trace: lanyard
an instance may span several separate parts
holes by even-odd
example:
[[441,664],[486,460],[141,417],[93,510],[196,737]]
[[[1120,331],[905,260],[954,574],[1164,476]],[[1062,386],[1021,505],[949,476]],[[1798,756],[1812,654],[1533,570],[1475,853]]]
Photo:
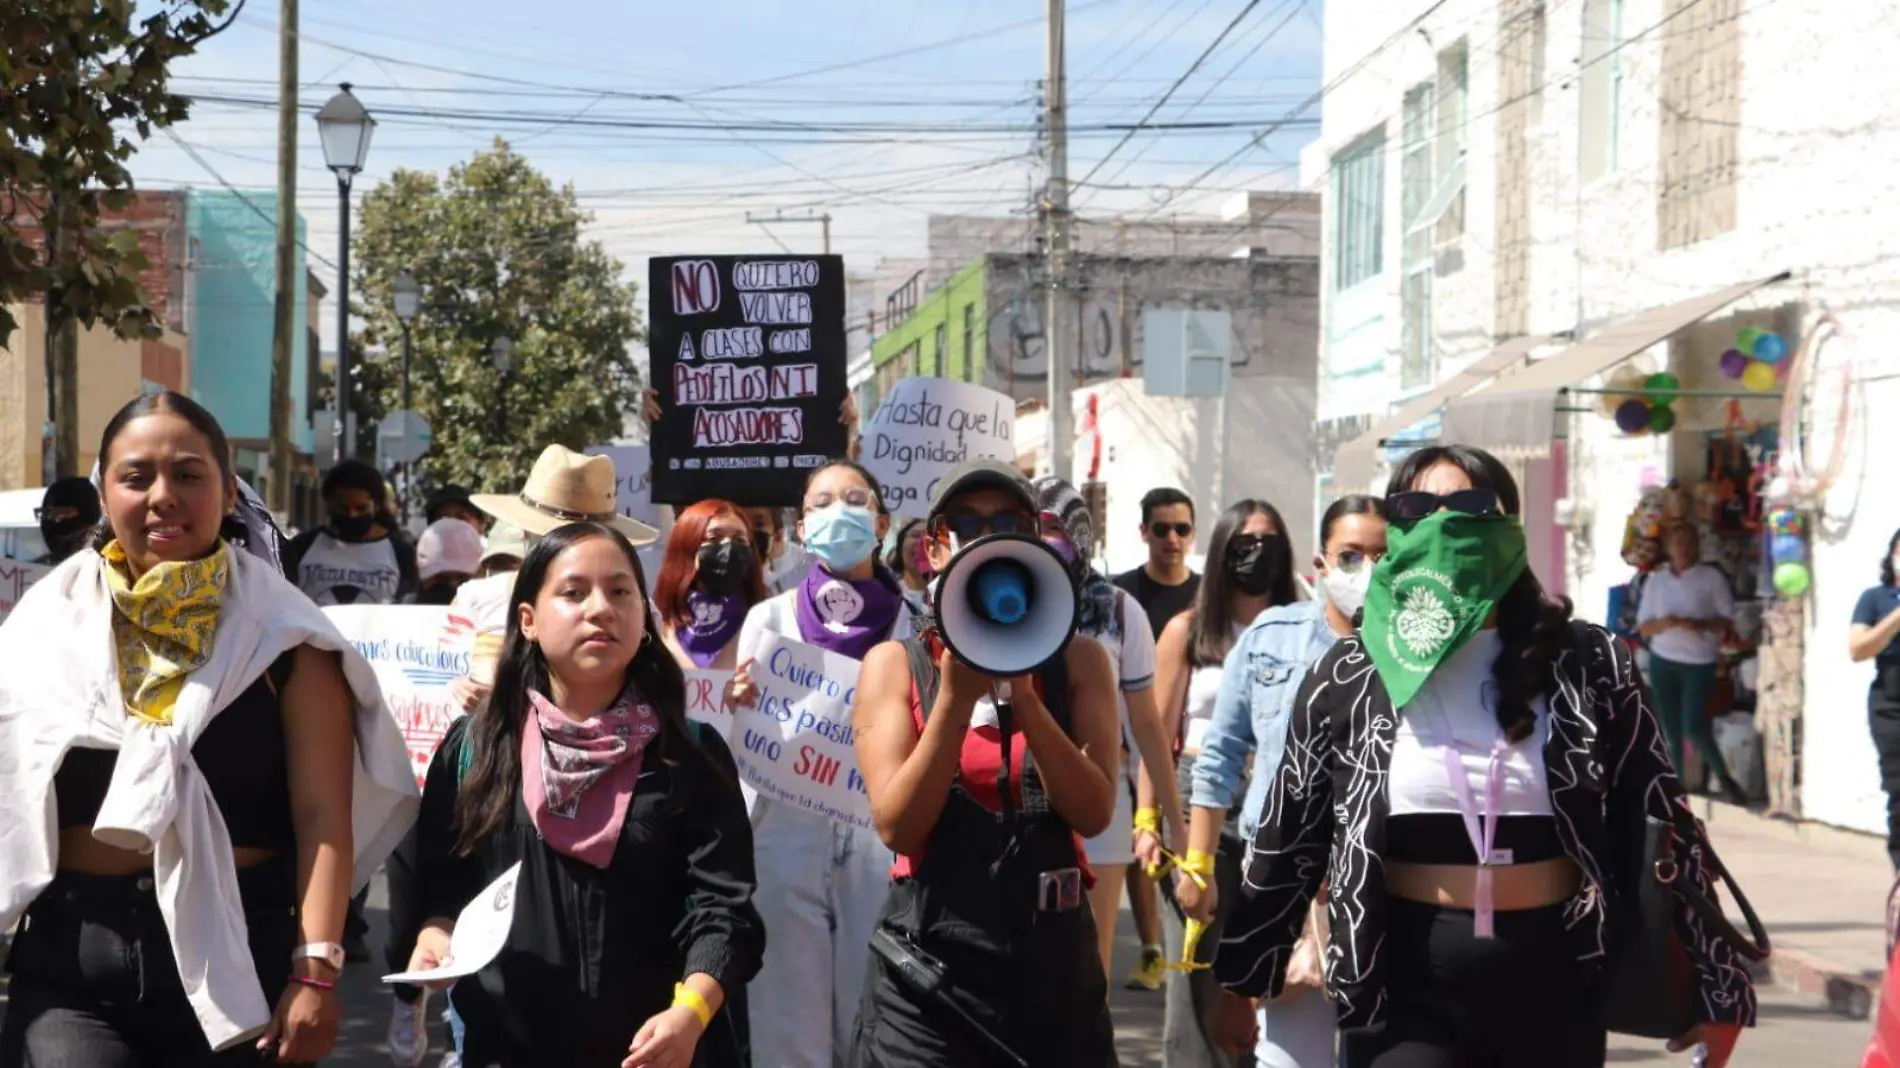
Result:
[[1504,786],[1504,771],[1510,748],[1502,736],[1494,742],[1488,761],[1485,776],[1484,804],[1481,811],[1474,797],[1463,760],[1442,705],[1434,694],[1431,721],[1442,736],[1432,741],[1440,747],[1448,777],[1456,791],[1467,836],[1477,856],[1476,897],[1474,912],[1474,936],[1481,938],[1494,937],[1494,912],[1493,865],[1501,859],[1494,846]]

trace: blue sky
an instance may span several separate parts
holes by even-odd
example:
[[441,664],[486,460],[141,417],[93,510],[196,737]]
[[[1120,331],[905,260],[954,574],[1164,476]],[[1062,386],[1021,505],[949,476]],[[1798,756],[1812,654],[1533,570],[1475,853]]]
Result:
[[[1041,4],[1032,0],[917,3],[898,0],[809,0],[801,5],[734,0],[668,5],[587,0],[303,0],[300,80],[305,104],[320,104],[344,80],[381,120],[359,191],[397,168],[442,170],[503,134],[553,179],[572,183],[597,220],[590,232],[641,278],[647,255],[775,249],[774,238],[801,252],[819,248],[816,225],[751,226],[745,213],[832,213],[834,247],[859,267],[921,251],[927,214],[943,211],[994,214],[1025,210],[1042,175],[1033,123],[1046,53]],[[1319,86],[1321,0],[1187,0],[1071,0],[1069,22],[1072,178],[1094,177],[1075,197],[1080,212],[1101,215],[1210,211],[1236,189],[1294,185],[1298,148],[1313,132],[1297,126],[1236,157],[1256,131],[1305,101]],[[224,180],[245,190],[274,188],[277,0],[250,0],[236,24],[176,70],[178,87],[206,97],[177,131]],[[337,195],[308,118],[300,124],[299,199],[312,250],[334,259]],[[218,185],[218,179],[163,134],[147,144],[132,168],[142,185]],[[1153,120],[1224,126],[1138,133],[1097,171],[1095,165],[1123,135],[1108,125],[1136,123],[1242,11],[1247,14]],[[1232,163],[1188,190],[1165,194],[1231,157]]]

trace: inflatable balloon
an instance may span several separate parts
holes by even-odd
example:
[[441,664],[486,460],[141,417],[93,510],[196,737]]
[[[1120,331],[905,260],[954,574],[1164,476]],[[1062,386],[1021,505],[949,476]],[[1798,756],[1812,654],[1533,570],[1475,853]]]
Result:
[[1644,386],[1651,404],[1667,407],[1676,400],[1681,386],[1679,378],[1668,372],[1660,372],[1649,376],[1645,381]]
[[1753,357],[1770,365],[1781,361],[1787,354],[1786,344],[1780,335],[1770,332],[1765,332],[1758,335],[1751,350]]
[[1758,393],[1767,393],[1773,391],[1777,384],[1775,372],[1772,365],[1759,362],[1751,362],[1743,373],[1741,381],[1747,390]]
[[1793,483],[1786,475],[1776,475],[1767,483],[1763,494],[1764,498],[1770,505],[1779,506],[1784,506],[1792,503],[1795,498],[1795,488]]
[[1620,430],[1629,435],[1639,434],[1649,429],[1651,422],[1650,408],[1643,400],[1633,398],[1624,400],[1615,410],[1615,421]]
[[1798,562],[1788,562],[1777,565],[1773,573],[1774,585],[1778,592],[1787,597],[1799,597],[1806,593],[1811,585],[1811,575],[1805,564]]
[[1797,535],[1789,534],[1778,534],[1771,540],[1771,557],[1777,565],[1788,563],[1805,563],[1807,548],[1806,541]]
[[1729,349],[1722,354],[1719,363],[1719,368],[1724,377],[1732,380],[1741,378],[1749,364],[1749,359],[1744,353],[1737,349]]
[[1625,366],[1611,375],[1604,385],[1604,392],[1597,396],[1598,411],[1607,418],[1614,418],[1625,402],[1631,399],[1631,394],[1642,389],[1647,376],[1633,367]]
[[[1801,536],[1805,534],[1805,523],[1801,513],[1790,506],[1772,510],[1767,517],[1767,523],[1770,534],[1777,536]],[[1795,487],[1795,491],[1799,493],[1799,487]]]
[[1659,404],[1649,407],[1649,429],[1653,432],[1659,434],[1667,433],[1675,427],[1676,419],[1675,413],[1668,407]]
[[1738,331],[1737,338],[1737,348],[1745,354],[1752,353],[1756,341],[1763,332],[1757,328],[1747,327]]

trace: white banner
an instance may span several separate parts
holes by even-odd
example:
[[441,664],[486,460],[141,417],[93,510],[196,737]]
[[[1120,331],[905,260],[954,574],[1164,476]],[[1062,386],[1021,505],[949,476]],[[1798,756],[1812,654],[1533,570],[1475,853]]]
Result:
[[336,606],[323,610],[373,667],[389,710],[404,734],[411,763],[420,788],[430,762],[450,723],[464,712],[448,691],[449,682],[468,674],[474,637],[474,623],[439,606]]
[[613,462],[618,482],[617,491],[617,509],[621,515],[660,529],[661,525],[658,507],[651,501],[650,448],[645,445],[603,445],[586,448],[587,455],[606,456]]
[[0,622],[4,622],[28,588],[51,572],[52,567],[0,557]]
[[979,386],[937,378],[902,378],[866,424],[861,459],[878,480],[887,508],[894,517],[921,517],[926,513],[931,492],[937,480],[959,464],[975,458],[997,458],[1014,464],[1014,401],[1004,394]]
[[711,726],[723,740],[730,741],[733,718],[723,707],[724,692],[735,672],[728,670],[698,669],[684,669],[687,718]]
[[868,799],[853,747],[851,715],[859,668],[858,661],[766,631],[752,664],[751,677],[760,694],[756,704],[736,710],[731,735],[733,754],[744,782],[760,795],[840,822],[866,828],[871,827]]

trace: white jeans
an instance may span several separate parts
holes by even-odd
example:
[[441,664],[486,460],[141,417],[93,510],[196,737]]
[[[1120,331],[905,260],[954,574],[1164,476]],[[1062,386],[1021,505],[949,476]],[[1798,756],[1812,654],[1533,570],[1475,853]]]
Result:
[[1259,1010],[1259,1036],[1255,1056],[1256,1068],[1334,1068],[1337,1025],[1335,1007],[1320,991],[1308,989],[1265,1004]]
[[760,797],[752,811],[757,882],[756,903],[767,933],[762,969],[748,987],[750,1034],[754,1068],[841,1068],[849,1053],[869,961],[869,941],[889,894],[892,853],[871,829],[858,830]]

